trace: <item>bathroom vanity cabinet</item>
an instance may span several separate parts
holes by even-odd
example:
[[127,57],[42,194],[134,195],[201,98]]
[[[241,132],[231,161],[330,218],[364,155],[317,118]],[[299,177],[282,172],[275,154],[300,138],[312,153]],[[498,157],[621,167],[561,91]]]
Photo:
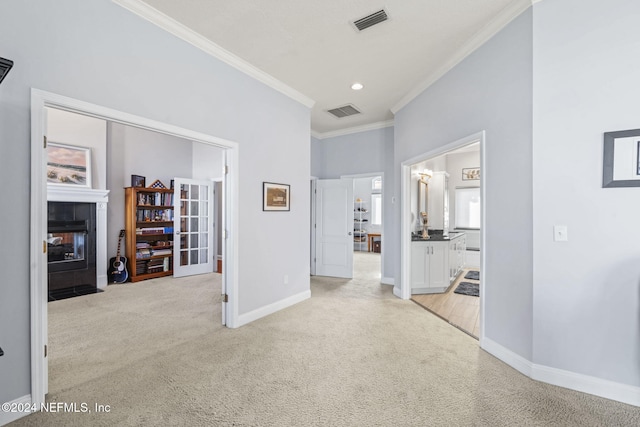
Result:
[[448,236],[434,236],[429,240],[416,239],[411,242],[411,274],[410,281],[412,294],[442,293],[446,291],[450,285],[457,277],[464,267],[465,239],[464,233],[456,233]]

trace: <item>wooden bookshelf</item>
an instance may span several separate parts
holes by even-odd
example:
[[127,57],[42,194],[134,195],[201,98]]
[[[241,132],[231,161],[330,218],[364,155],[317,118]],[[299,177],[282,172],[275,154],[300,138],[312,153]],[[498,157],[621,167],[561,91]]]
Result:
[[174,191],[170,189],[145,188],[127,187],[125,191],[125,250],[129,265],[129,275],[132,282],[172,275],[173,271],[173,226],[174,206],[173,199]]

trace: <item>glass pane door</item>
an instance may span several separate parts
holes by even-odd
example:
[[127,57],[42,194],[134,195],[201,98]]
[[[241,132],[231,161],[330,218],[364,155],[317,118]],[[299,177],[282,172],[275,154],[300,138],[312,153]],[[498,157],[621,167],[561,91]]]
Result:
[[174,228],[178,244],[174,244],[174,277],[213,272],[213,235],[211,230],[213,207],[213,183],[209,181],[203,181],[175,178],[175,199],[179,204],[179,214],[175,216]]

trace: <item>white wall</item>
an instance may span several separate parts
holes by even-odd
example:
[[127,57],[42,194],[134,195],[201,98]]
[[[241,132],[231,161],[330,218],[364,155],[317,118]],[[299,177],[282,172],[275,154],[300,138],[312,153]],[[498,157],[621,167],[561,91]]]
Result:
[[[640,128],[638,109],[640,90],[637,72],[640,68],[640,2],[624,0],[597,1],[555,0],[538,3],[534,8],[534,213],[534,346],[533,359],[535,363],[633,386],[640,386],[640,225],[639,215],[640,187],[603,189],[603,132]],[[568,242],[553,242],[553,225],[568,225]],[[640,402],[636,390],[636,405]]]
[[[485,152],[488,160],[482,177],[486,180],[486,235],[485,272],[486,288],[484,296],[485,312],[483,335],[529,361],[532,355],[533,252],[532,247],[532,106],[532,14],[530,8],[397,113],[395,117],[395,152],[396,176],[400,176],[400,163],[484,130],[486,134]],[[392,242],[391,251],[399,253],[399,222],[395,227],[396,242]],[[396,268],[396,284],[400,283],[399,259]],[[400,191],[399,181],[396,185],[396,194]],[[399,203],[395,215],[399,218]]]
[[112,257],[116,254],[119,231],[124,228],[125,196],[124,188],[131,186],[131,175],[145,176],[145,186],[150,186],[155,180],[159,180],[169,189],[171,180],[175,177],[192,178],[192,142],[184,139],[135,127],[108,122],[108,156],[107,163],[109,191],[108,222],[108,252]]
[[90,117],[55,109],[47,108],[47,137],[49,142],[58,143],[89,148],[91,149],[91,181],[93,189],[106,189],[106,148],[107,130],[106,121]]
[[224,152],[219,148],[200,143],[194,142],[192,144],[192,170],[191,179],[208,180],[220,179],[223,175],[223,158]]
[[[294,296],[307,295],[309,288],[309,178],[310,174],[309,109],[301,104],[178,39],[108,0],[61,0],[54,2],[30,0],[5,0],[0,3],[0,51],[4,57],[14,60],[16,64],[0,86],[0,142],[8,148],[0,159],[0,179],[13,184],[0,187],[0,199],[11,200],[12,209],[5,213],[0,232],[11,244],[0,248],[0,269],[6,273],[0,291],[0,344],[6,353],[0,360],[0,402],[6,402],[30,394],[29,239],[24,239],[30,227],[30,88],[35,88],[237,142],[240,168],[238,258],[239,314],[243,315]],[[292,194],[291,212],[261,212],[262,181],[290,183]],[[284,274],[289,275],[289,284],[282,283]],[[145,171],[147,178],[154,178],[153,173]]]

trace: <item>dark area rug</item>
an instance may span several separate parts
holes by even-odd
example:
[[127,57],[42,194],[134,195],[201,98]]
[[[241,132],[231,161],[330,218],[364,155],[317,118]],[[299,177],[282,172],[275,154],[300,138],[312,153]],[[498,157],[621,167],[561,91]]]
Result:
[[474,280],[480,280],[479,274],[481,273],[478,271],[470,270],[464,277],[465,279]]
[[464,282],[460,282],[456,289],[455,288],[454,293],[466,295],[471,296],[479,297],[479,283]]

